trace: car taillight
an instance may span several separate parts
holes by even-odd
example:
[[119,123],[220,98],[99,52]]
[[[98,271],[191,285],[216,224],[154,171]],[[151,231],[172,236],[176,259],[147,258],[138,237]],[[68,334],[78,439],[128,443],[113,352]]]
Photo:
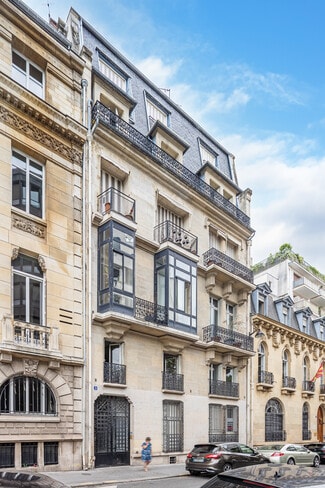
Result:
[[188,453],[187,456],[187,458],[192,458],[193,457],[192,453]]
[[280,452],[273,452],[271,455],[271,457],[280,457],[284,455],[284,453]]
[[204,456],[206,460],[207,459],[218,459],[223,455],[220,453],[216,454],[209,454]]

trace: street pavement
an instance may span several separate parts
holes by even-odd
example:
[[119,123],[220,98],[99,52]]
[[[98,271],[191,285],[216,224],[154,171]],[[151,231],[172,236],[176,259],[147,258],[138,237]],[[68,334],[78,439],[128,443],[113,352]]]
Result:
[[118,466],[103,468],[98,468],[85,471],[48,472],[44,473],[51,478],[62,483],[67,487],[72,488],[112,488],[118,484],[134,481],[150,480],[183,476],[189,475],[185,468],[185,463],[178,463],[176,464],[160,465],[150,464],[148,472],[145,472],[143,466]]

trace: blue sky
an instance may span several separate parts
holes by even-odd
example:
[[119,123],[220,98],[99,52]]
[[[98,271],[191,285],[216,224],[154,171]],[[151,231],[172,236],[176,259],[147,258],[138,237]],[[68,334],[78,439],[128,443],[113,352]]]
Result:
[[256,262],[277,251],[281,243],[288,242],[308,262],[325,274],[325,216],[323,208],[325,175],[325,89],[324,36],[325,0],[177,0],[96,0],[92,2],[84,0],[55,0],[51,1],[25,0],[26,4],[44,18],[48,17],[48,5],[52,17],[66,19],[70,5],[76,10],[140,69],[161,88],[170,88],[171,98],[202,125],[224,146],[235,155],[239,184],[242,189],[249,187],[253,192],[251,211],[252,226],[256,231],[252,248],[252,259]]

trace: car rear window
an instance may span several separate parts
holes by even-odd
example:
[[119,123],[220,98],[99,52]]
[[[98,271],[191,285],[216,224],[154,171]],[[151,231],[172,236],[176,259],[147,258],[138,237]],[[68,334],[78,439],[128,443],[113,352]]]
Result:
[[198,445],[200,446],[195,446],[192,451],[194,453],[213,453],[216,448],[216,446],[212,445]]

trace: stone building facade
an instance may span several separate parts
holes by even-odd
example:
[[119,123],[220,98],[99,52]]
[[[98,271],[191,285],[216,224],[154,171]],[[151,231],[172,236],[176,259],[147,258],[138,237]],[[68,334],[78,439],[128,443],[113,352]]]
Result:
[[70,469],[79,469],[82,465],[83,413],[83,368],[84,360],[82,254],[82,171],[83,149],[86,131],[81,122],[82,75],[84,64],[80,57],[71,51],[68,40],[19,2],[5,0],[0,2],[0,213],[0,462],[1,468]]
[[250,294],[254,288],[250,262],[250,250],[253,233],[250,220],[250,190],[242,190],[238,183],[233,155],[183,111],[164,91],[158,88],[72,8],[66,21],[46,23],[19,0],[5,0],[0,4],[1,26],[1,107],[0,128],[1,240],[0,263],[1,268],[0,405],[0,451],[5,454],[5,468],[37,465],[41,469],[75,469],[139,463],[141,442],[148,434],[152,438],[154,463],[182,462],[194,442],[235,440],[251,443],[251,360],[255,353],[250,321]]
[[257,287],[252,294],[252,320],[254,329],[261,333],[256,345],[257,353],[253,360],[253,398],[254,420],[252,436],[255,444],[277,443],[282,441],[304,443],[324,440],[324,421],[325,393],[324,374],[320,369],[325,358],[324,331],[325,321],[325,295],[324,291],[325,277],[307,263],[298,255],[290,251],[280,253],[256,265],[254,276]]
[[119,464],[135,464],[140,462],[140,445],[148,434],[152,439],[154,463],[182,462],[195,442],[238,440],[245,443],[250,440],[249,360],[254,354],[254,338],[250,336],[249,297],[253,287],[253,275],[249,268],[252,231],[249,214],[251,191],[241,190],[238,184],[233,156],[179,107],[168,95],[149,80],[75,11],[71,8],[65,28],[74,50],[86,59],[87,99],[92,100],[89,133],[85,150],[89,226],[86,233],[88,254],[85,258],[89,266],[87,297],[87,340],[88,348],[86,372],[89,395],[88,427],[85,451],[97,467]]

